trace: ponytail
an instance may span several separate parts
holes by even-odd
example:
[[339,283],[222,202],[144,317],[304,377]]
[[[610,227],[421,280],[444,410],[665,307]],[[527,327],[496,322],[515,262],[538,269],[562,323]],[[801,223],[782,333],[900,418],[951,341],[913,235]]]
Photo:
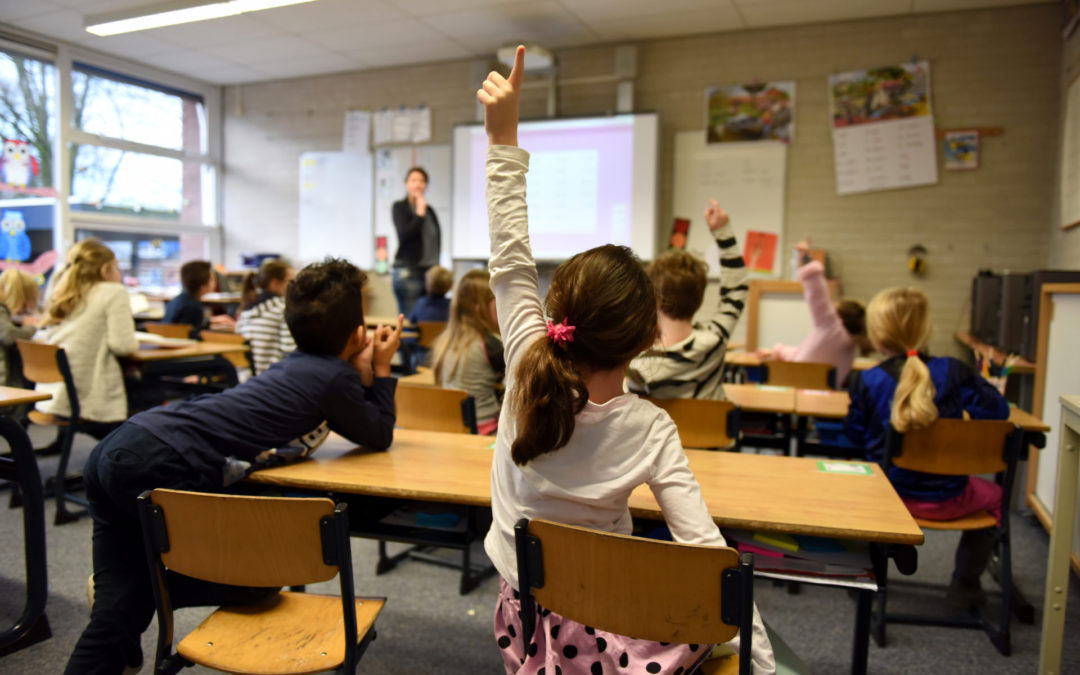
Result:
[[246,308],[253,304],[258,294],[255,281],[256,271],[250,271],[243,277],[241,292],[242,307]]
[[909,350],[894,393],[890,421],[894,428],[902,433],[927,427],[938,418],[939,412],[934,402],[936,390],[932,382],[929,370],[915,350]]
[[539,338],[525,349],[516,370],[516,399],[514,403],[517,420],[517,435],[511,447],[511,456],[516,465],[522,466],[538,456],[561,448],[571,439],[575,426],[575,416],[583,410],[588,400],[589,393],[579,371],[575,368],[564,347],[556,345],[546,335]]

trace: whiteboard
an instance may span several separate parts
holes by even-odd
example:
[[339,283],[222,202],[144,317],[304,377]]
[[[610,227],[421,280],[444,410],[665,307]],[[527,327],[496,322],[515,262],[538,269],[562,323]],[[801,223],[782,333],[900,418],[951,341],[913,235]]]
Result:
[[[705,259],[710,268],[710,276],[718,276],[720,271],[716,244],[704,220],[704,210],[710,199],[715,199],[729,214],[741,250],[745,250],[746,231],[753,230],[777,235],[777,243],[771,274],[753,272],[751,276],[776,277],[782,272],[782,262],[787,146],[779,142],[729,143],[706,145],[704,131],[687,131],[676,134],[674,173],[674,217],[690,219],[687,250],[694,255]],[[661,225],[666,233],[670,227],[669,223]]]
[[300,158],[299,241],[296,264],[302,265],[319,260],[328,255],[346,258],[362,268],[370,268],[373,262],[372,211],[372,155],[340,152],[306,152]]
[[451,154],[449,145],[429,145],[427,146],[379,148],[374,151],[374,204],[373,219],[375,236],[386,236],[389,259],[391,266],[397,250],[398,243],[392,217],[392,204],[406,197],[405,180],[408,169],[414,166],[423,167],[430,177],[425,197],[439,219],[441,234],[440,264],[449,269],[451,265],[450,248],[453,219],[451,208]]
[[756,345],[748,345],[748,348],[772,348],[778,343],[790,346],[797,346],[812,332],[813,324],[808,305],[802,292],[794,293],[777,293],[767,292],[760,296],[757,315],[758,328]]
[[[1076,366],[1077,345],[1080,345],[1080,294],[1068,293],[1055,293],[1050,295],[1053,304],[1052,317],[1049,326],[1042,418],[1052,429],[1046,433],[1046,447],[1039,452],[1035,495],[1051,517],[1058,517],[1053,512],[1056,489],[1056,470],[1059,451],[1060,429],[1060,409],[1059,396],[1080,393],[1080,370]],[[1074,522],[1073,554],[1080,556],[1080,518]]]
[[1062,146],[1061,184],[1060,188],[1061,200],[1061,227],[1066,228],[1080,224],[1080,76],[1073,78],[1066,94],[1065,117]]

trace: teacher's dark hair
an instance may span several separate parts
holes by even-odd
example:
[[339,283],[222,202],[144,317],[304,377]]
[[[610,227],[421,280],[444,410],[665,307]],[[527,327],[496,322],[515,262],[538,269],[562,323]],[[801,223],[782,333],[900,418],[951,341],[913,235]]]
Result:
[[428,174],[424,168],[418,166],[414,166],[409,169],[406,175],[405,180],[407,181],[409,176],[413,173],[418,173],[422,175],[426,183],[430,182]]

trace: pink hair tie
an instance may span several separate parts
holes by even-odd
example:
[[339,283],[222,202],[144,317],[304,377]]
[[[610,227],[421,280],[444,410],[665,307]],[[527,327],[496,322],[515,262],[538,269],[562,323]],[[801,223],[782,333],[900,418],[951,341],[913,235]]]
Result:
[[907,357],[918,357],[918,350],[913,349],[907,351]]
[[547,321],[547,335],[554,344],[564,346],[568,343],[573,342],[573,337],[576,327],[568,324],[567,317],[560,323],[554,323],[550,320]]

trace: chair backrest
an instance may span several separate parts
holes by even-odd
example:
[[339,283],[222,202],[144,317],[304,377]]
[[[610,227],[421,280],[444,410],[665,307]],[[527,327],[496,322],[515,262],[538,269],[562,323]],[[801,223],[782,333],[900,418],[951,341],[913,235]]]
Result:
[[[226,333],[218,331],[204,330],[200,332],[200,339],[204,342],[209,342],[242,345],[246,344],[247,340],[243,335],[234,333]],[[250,351],[244,351],[228,352],[222,355],[228,361],[237,368],[250,368],[254,374],[254,368]]]
[[448,322],[422,322],[417,322],[417,327],[419,334],[417,341],[418,346],[427,349],[431,349],[439,335],[445,330]]
[[769,360],[762,364],[764,384],[778,386],[787,386],[802,389],[836,389],[836,372],[833,365],[822,363],[798,362]]
[[64,351],[58,346],[40,342],[20,339],[16,341],[22,364],[24,378],[33,383],[50,383],[63,382],[64,378],[58,366],[58,355]]
[[144,327],[147,332],[164,337],[171,338],[188,338],[191,336],[192,326],[188,324],[154,323],[145,323]]
[[477,433],[476,425],[475,400],[463,390],[424,386],[403,385],[399,383],[396,389],[395,400],[397,425],[403,428],[410,429],[459,433]]
[[741,660],[748,668],[752,613],[752,555],[742,557],[732,548],[683,544],[610,533],[547,521],[522,519],[515,528],[523,617],[527,645],[533,629],[533,599],[547,610],[592,627],[633,638],[662,642],[707,644],[728,641],[742,628]]
[[900,434],[890,427],[886,442],[890,463],[900,468],[939,475],[972,475],[1005,472],[1010,466],[1010,455],[1014,465],[1022,446],[1022,434],[1014,424],[1005,420],[984,420],[938,419],[928,427]]
[[678,429],[680,439],[684,448],[726,448],[736,443],[739,437],[738,424],[738,408],[733,402],[726,400],[688,399],[683,398],[669,399],[661,399],[647,398],[647,400],[668,412]]
[[199,493],[164,489],[158,489],[148,494],[144,507],[155,528],[153,536],[163,563],[171,570],[200,579],[223,584],[265,587],[301,585],[332,579],[338,572],[338,567],[324,563],[321,520],[335,516],[335,504],[330,499],[257,497]]

